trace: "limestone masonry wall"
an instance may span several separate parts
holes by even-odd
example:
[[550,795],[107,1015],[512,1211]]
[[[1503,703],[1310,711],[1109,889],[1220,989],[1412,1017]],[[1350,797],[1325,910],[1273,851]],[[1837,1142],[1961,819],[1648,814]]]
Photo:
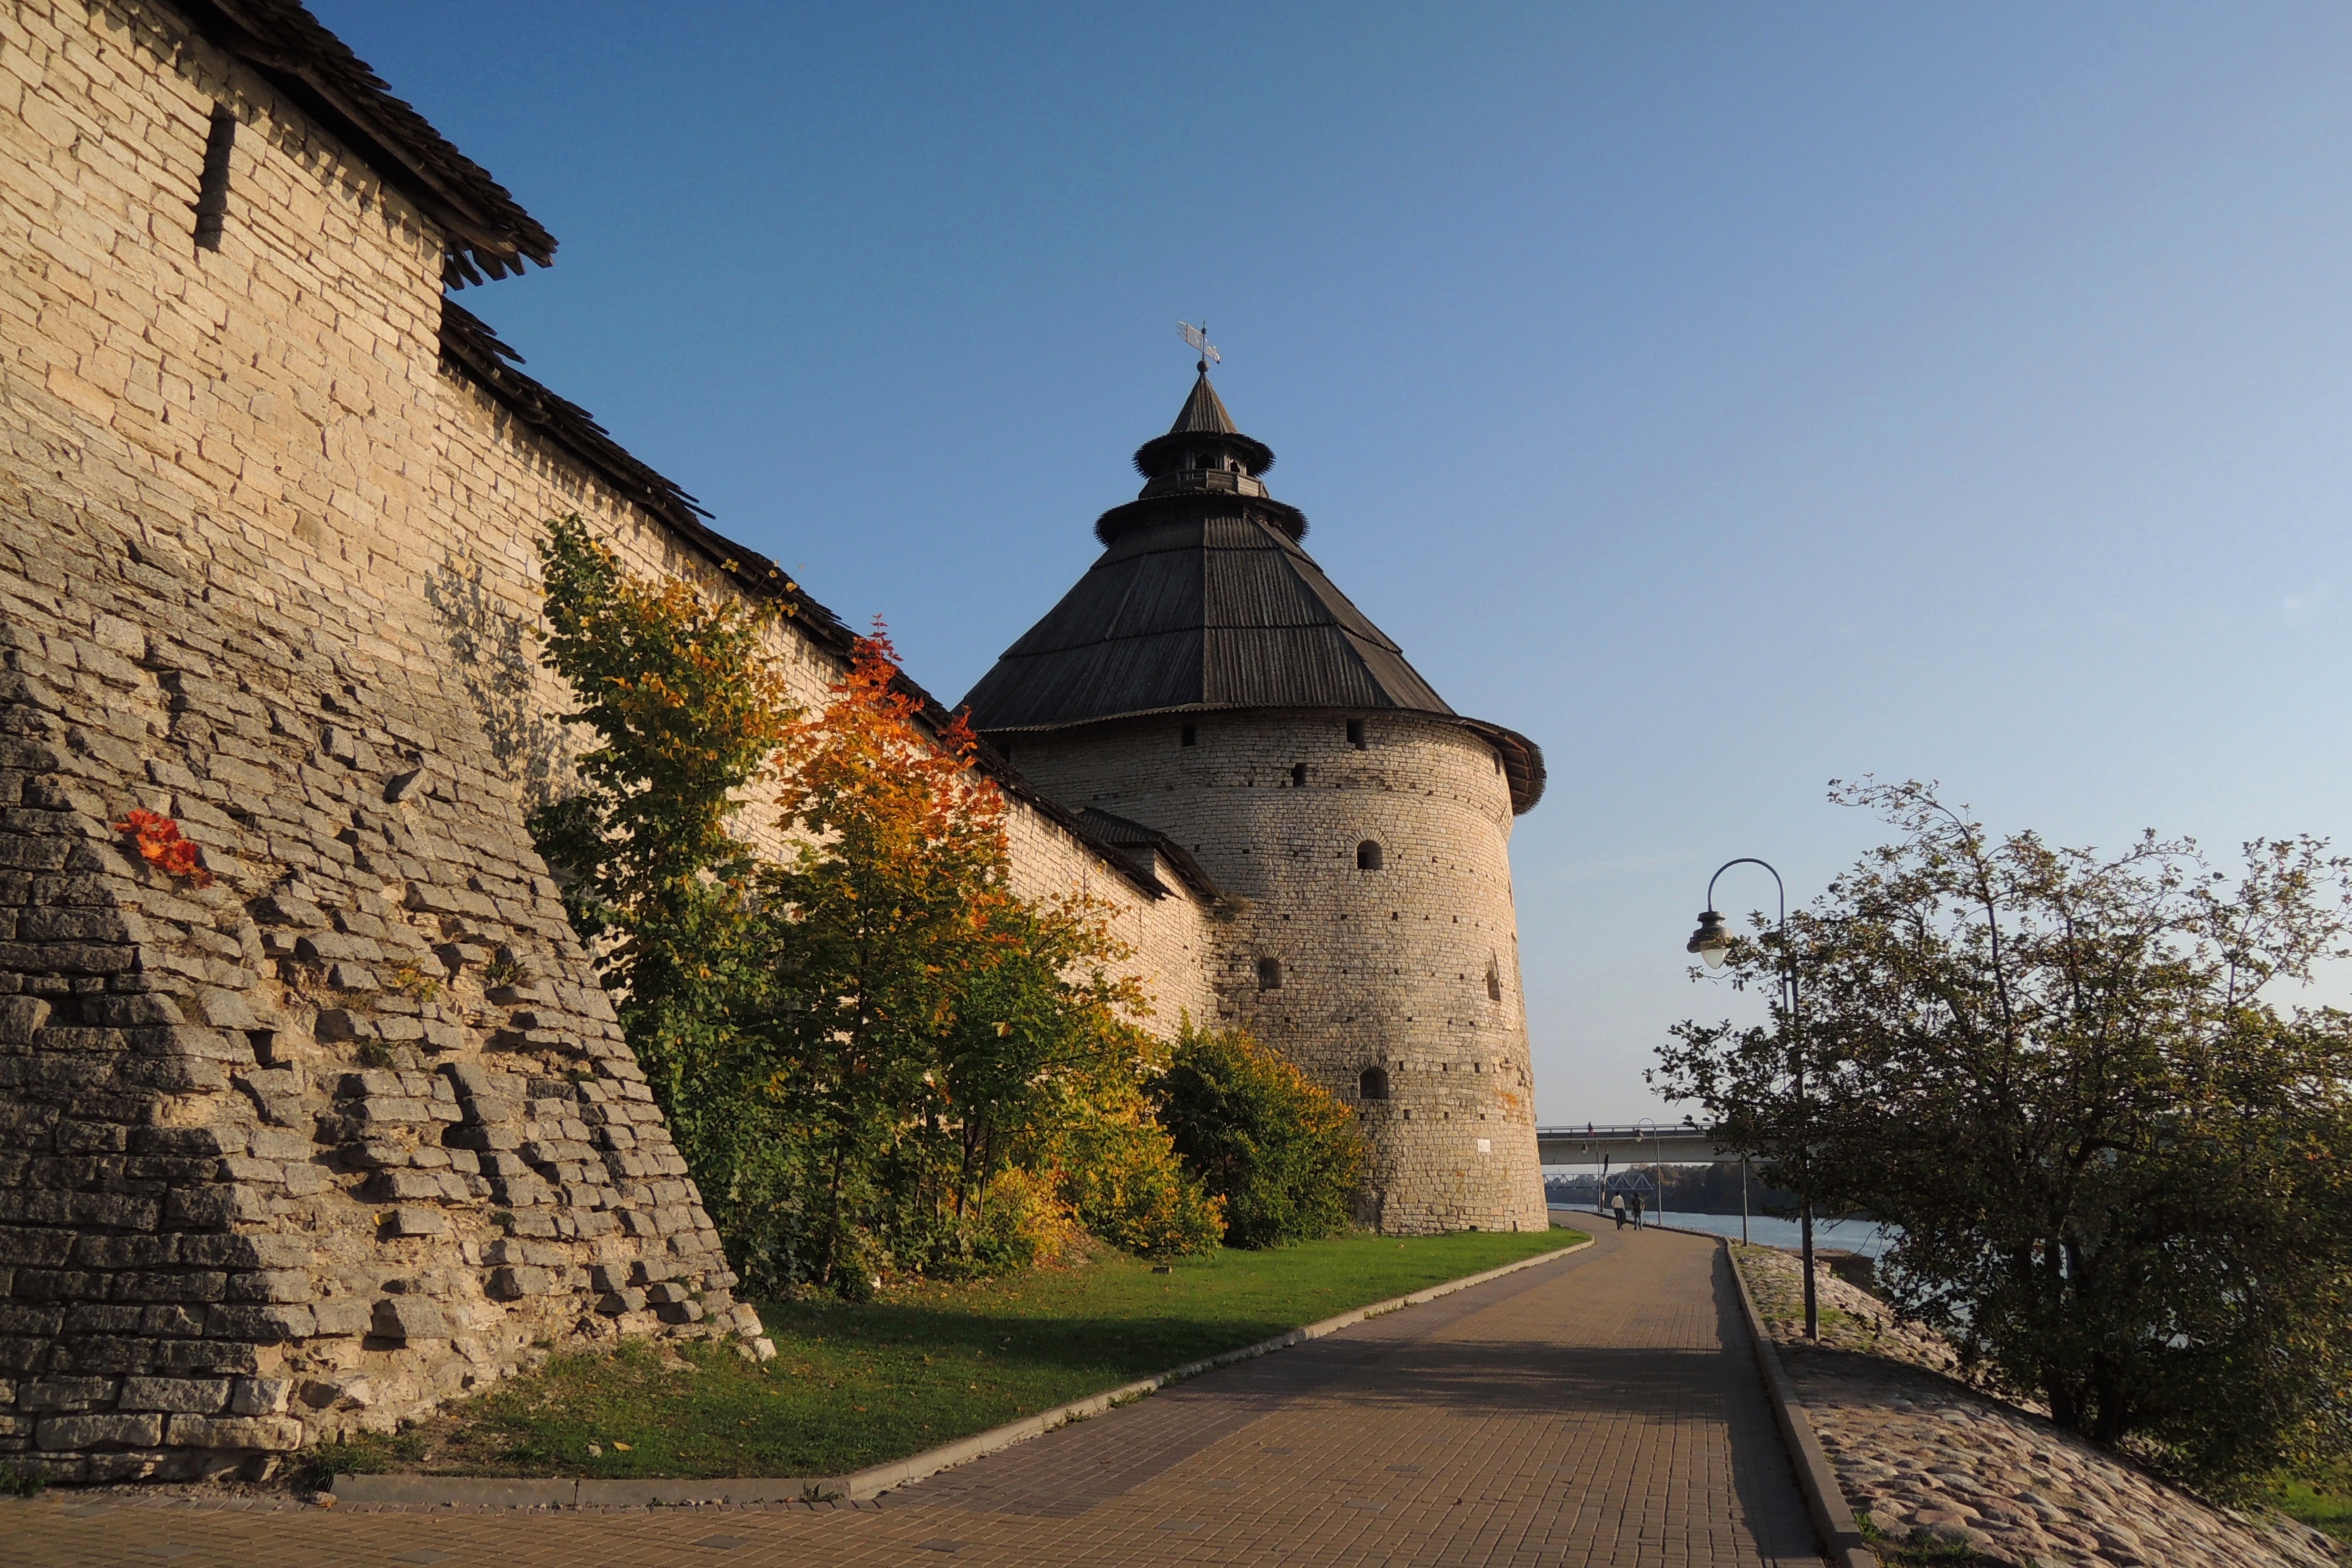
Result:
[[[1363,744],[1351,742],[1349,719],[1340,714],[1188,715],[1115,722],[1019,739],[1015,763],[1056,799],[1109,811],[1165,833],[1193,852],[1221,886],[1249,902],[1234,919],[1216,978],[1219,1018],[1244,1023],[1357,1108],[1376,1155],[1369,1218],[1391,1232],[1546,1226],[1507,852],[1514,815],[1495,749],[1473,731],[1435,719],[1379,711],[1358,718]],[[1367,1068],[1385,1074],[1385,1100],[1360,1094]],[[1359,867],[1366,846],[1378,847],[1378,868]]]
[[[0,1464],[76,1479],[265,1470],[288,1447],[354,1426],[382,1426],[520,1365],[540,1342],[635,1332],[758,1331],[520,821],[525,804],[563,771],[562,696],[535,666],[536,522],[575,510],[636,560],[733,592],[724,574],[440,362],[441,237],[250,70],[192,37],[167,5],[26,0],[0,13]],[[1194,897],[1146,885],[1039,809],[1017,804],[1013,836],[1024,889],[1105,897],[1165,1016],[1213,1006],[1202,960],[1213,934]],[[176,817],[218,879],[203,889],[139,861],[110,826],[134,806]],[[194,244],[193,209],[215,105],[237,118],[219,247]],[[808,700],[820,698],[832,657],[785,626],[777,646]]]

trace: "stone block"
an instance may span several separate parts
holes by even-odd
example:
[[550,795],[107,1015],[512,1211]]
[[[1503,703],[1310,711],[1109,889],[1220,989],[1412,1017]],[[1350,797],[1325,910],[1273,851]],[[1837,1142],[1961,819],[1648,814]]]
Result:
[[173,1447],[284,1452],[300,1448],[306,1433],[302,1421],[289,1416],[259,1416],[182,1415],[171,1416],[164,1441]]
[[182,1237],[179,1247],[180,1260],[192,1266],[226,1268],[233,1270],[257,1268],[287,1268],[306,1267],[313,1258],[314,1246],[310,1239],[299,1234],[261,1234]]
[[599,1298],[596,1310],[602,1314],[617,1316],[625,1313],[643,1310],[646,1304],[644,1292],[636,1289],[625,1288],[606,1290]]
[[192,1001],[192,1012],[205,1024],[215,1028],[246,1030],[262,1027],[261,1023],[247,1001],[234,992],[207,989],[198,992]]
[[487,1285],[488,1293],[498,1300],[514,1300],[545,1293],[551,1285],[551,1277],[545,1269],[526,1265],[499,1267],[492,1270]]
[[207,1337],[263,1345],[311,1338],[315,1332],[315,1316],[310,1308],[303,1304],[276,1304],[263,1305],[217,1304],[207,1309],[205,1323]]
[[361,1300],[343,1299],[316,1303],[312,1308],[316,1334],[320,1337],[348,1337],[362,1335],[370,1331],[373,1321],[373,1310],[369,1304]]
[[438,1305],[417,1296],[391,1296],[374,1303],[372,1330],[376,1335],[413,1342],[449,1339],[452,1333],[446,1315]]
[[288,1378],[248,1376],[235,1380],[227,1406],[233,1414],[252,1416],[279,1415],[287,1412],[293,1383]]
[[232,1388],[228,1380],[165,1378],[147,1376],[131,1376],[124,1379],[118,1407],[124,1412],[157,1412],[173,1414],[214,1414],[227,1406]]
[[262,1270],[230,1275],[227,1299],[231,1300],[278,1303],[298,1303],[310,1301],[315,1295],[315,1287],[310,1274],[301,1270]]
[[331,1008],[320,1011],[314,1025],[314,1036],[320,1043],[336,1043],[373,1037],[373,1023],[363,1016],[342,1008]]
[[668,1305],[685,1301],[689,1299],[689,1291],[682,1285],[670,1280],[647,1286],[646,1292],[647,1300],[656,1305]]
[[433,1173],[410,1170],[383,1170],[376,1172],[363,1185],[363,1195],[371,1202],[406,1203],[439,1201],[445,1194],[439,1182]]
[[446,1217],[437,1209],[417,1205],[404,1205],[394,1212],[384,1223],[385,1233],[396,1237],[418,1237],[445,1235],[450,1229]]
[[160,1414],[61,1415],[42,1419],[36,1429],[36,1446],[46,1450],[68,1450],[110,1447],[121,1448],[151,1447],[162,1443],[165,1416]]
[[23,995],[0,996],[0,1045],[31,1045],[35,1036],[47,1023],[52,1011],[52,1005],[43,998]]
[[67,1413],[85,1411],[111,1402],[116,1397],[116,1379],[101,1376],[55,1376],[28,1380],[20,1385],[16,1405],[22,1411]]
[[656,1310],[663,1321],[676,1325],[699,1321],[704,1317],[704,1309],[700,1303],[688,1300],[660,1306]]
[[301,930],[323,930],[330,923],[326,912],[315,902],[289,892],[282,891],[255,901],[249,908],[255,919],[265,923],[280,925]]

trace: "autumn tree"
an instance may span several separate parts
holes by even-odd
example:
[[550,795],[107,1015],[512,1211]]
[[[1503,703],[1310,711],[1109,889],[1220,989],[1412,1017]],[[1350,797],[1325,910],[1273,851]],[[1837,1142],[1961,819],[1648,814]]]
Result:
[[[860,639],[821,712],[798,711],[766,647],[777,611],[706,599],[680,582],[633,575],[574,519],[551,525],[541,547],[547,591],[544,659],[575,692],[573,720],[597,735],[567,794],[530,819],[739,1271],[770,1289],[811,1281],[855,1295],[887,1268],[954,1273],[1024,1262],[1070,1215],[1119,1245],[1161,1253],[1214,1244],[1220,1209],[1185,1173],[1141,1090],[1164,1052],[1138,1025],[1145,1006],[1098,903],[1022,899],[1010,889],[1004,799],[975,764],[977,744],[961,719],[937,724],[898,671],[887,637]],[[776,863],[759,863],[739,830],[741,807],[769,788],[790,847]],[[1011,1201],[992,1212],[992,1192],[1010,1173]]]
[[881,634],[860,640],[824,710],[788,728],[781,754],[779,814],[799,830],[796,851],[760,879],[772,1002],[758,1026],[773,1067],[768,1084],[811,1154],[798,1199],[778,1211],[777,1253],[818,1283],[854,1292],[881,1264],[939,1268],[969,1258],[992,1179],[1015,1158],[1051,1163],[1068,1152],[1073,1130],[1101,1121],[1108,1105],[1130,1100],[1150,1043],[1136,1025],[1143,997],[1110,969],[1123,955],[1095,905],[1028,901],[1011,891],[1003,794],[973,764],[978,745],[961,718],[930,727]]
[[[2030,832],[1995,838],[1919,784],[1842,789],[1835,797],[1877,810],[1900,834],[1834,881],[1814,908],[1790,915],[1787,942],[1765,929],[1734,945],[1727,966],[1735,982],[1776,994],[1779,966],[1791,955],[1802,985],[1802,1016],[1756,1027],[1682,1024],[1652,1079],[1671,1096],[1704,1105],[1724,1145],[1769,1156],[1774,1173],[1803,1173],[1817,1200],[1895,1226],[1885,1276],[1898,1305],[1953,1335],[1975,1375],[1994,1387],[2045,1403],[2057,1424],[2227,1490],[2283,1463],[2321,1464],[2352,1441],[2352,1020],[2331,1009],[2286,1007],[2269,994],[2346,952],[2346,863],[2313,839],[2256,841],[2230,873],[2210,867],[2190,842],[2145,837],[2116,855],[2053,847]],[[1808,1091],[1793,1092],[1800,1052]]]

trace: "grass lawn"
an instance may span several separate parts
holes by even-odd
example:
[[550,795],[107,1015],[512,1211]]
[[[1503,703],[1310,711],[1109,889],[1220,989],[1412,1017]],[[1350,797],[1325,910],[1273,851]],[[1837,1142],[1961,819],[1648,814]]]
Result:
[[765,1304],[760,1310],[780,1353],[765,1365],[747,1362],[729,1347],[629,1345],[613,1353],[566,1355],[401,1434],[314,1450],[314,1469],[628,1477],[820,1476],[839,1474],[911,1453],[1356,1307],[1570,1245],[1580,1234],[1557,1228],[1543,1234],[1473,1233],[1406,1239],[1360,1235],[1265,1252],[1226,1250],[1176,1262],[1170,1273],[1107,1249],[1082,1265],[965,1285],[914,1284],[860,1306],[826,1300]]
[[2352,1547],[2352,1465],[2344,1465],[2316,1482],[2280,1477],[2263,1488],[2265,1500],[2289,1516],[2328,1533],[2347,1547]]

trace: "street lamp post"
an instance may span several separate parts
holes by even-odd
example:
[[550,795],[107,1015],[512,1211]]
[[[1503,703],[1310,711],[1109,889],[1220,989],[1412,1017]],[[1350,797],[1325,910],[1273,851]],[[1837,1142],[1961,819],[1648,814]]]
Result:
[[1662,1145],[1656,1124],[1653,1119],[1651,1122],[1651,1133],[1653,1141],[1653,1171],[1657,1188],[1658,1224],[1663,1226],[1668,1211],[1666,1190],[1663,1169]]
[[[1801,1259],[1806,1337],[1818,1341],[1818,1308],[1814,1262],[1814,1219],[1810,1174],[1810,1121],[1806,1094],[1799,987],[1793,947],[1787,938],[1785,885],[1776,868],[1755,858],[1738,858],[1722,865],[1709,880],[1706,910],[1700,915],[1698,928],[1686,944],[1686,952],[1701,956],[1709,969],[1719,968],[1727,959],[1733,940],[1713,901],[1714,888],[1723,872],[1741,864],[1756,865],[1773,876],[1780,897],[1779,927],[1782,941],[1781,979],[1790,1034],[1790,1058],[1801,1132],[1800,1182]],[[1743,1222],[1746,1206],[1743,1158]]]

